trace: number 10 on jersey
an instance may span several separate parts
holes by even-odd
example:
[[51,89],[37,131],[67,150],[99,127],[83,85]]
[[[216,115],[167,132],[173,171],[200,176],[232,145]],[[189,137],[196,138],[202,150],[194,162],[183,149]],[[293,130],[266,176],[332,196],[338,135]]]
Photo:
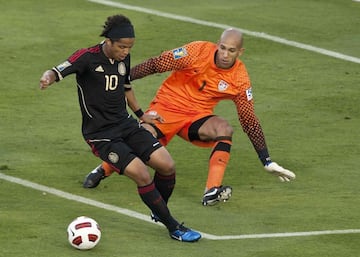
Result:
[[105,87],[106,91],[109,91],[116,90],[116,89],[118,85],[118,76],[116,75],[105,75],[106,89]]

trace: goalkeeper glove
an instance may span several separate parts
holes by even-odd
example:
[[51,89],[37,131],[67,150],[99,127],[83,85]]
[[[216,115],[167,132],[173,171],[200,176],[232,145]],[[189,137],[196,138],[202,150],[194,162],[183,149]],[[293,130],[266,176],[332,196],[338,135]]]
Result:
[[281,182],[288,182],[291,180],[295,179],[296,175],[291,171],[286,169],[279,165],[275,162],[270,162],[266,164],[265,163],[264,169],[265,167],[265,170],[276,176],[278,176]]

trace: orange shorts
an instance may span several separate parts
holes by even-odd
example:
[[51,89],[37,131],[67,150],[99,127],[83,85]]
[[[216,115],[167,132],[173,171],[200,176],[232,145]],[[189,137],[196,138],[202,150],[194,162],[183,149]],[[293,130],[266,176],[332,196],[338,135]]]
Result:
[[176,135],[193,144],[202,147],[211,147],[214,145],[214,141],[207,142],[198,140],[190,140],[188,135],[189,131],[189,127],[195,122],[200,119],[208,116],[213,115],[213,113],[181,110],[173,108],[169,105],[164,105],[158,102],[152,102],[149,107],[146,113],[153,114],[158,114],[165,120],[161,123],[155,120],[155,125],[161,132],[164,136],[158,135],[159,141],[165,146],[169,143],[172,138]]

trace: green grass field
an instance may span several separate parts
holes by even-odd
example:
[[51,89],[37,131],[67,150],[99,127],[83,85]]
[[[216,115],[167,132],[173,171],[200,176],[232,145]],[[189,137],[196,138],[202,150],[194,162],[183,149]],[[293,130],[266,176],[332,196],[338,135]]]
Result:
[[[132,52],[132,63],[135,64],[146,58],[194,40],[207,40],[216,42],[223,29],[219,27],[182,21],[139,11],[122,9],[82,0],[62,1],[1,1],[0,32],[0,88],[0,256],[9,257],[75,256],[178,257],[182,256],[299,257],[343,257],[358,256],[360,235],[359,159],[360,151],[359,65],[360,51],[360,3],[349,0],[288,1],[284,0],[200,1],[125,0],[121,3],[240,28],[252,32],[259,32],[353,57],[358,63],[258,37],[245,33],[245,52],[242,59],[246,64],[252,80],[257,114],[262,123],[272,159],[295,172],[298,178],[292,183],[284,184],[264,171],[249,141],[240,128],[232,102],[222,102],[215,112],[228,119],[235,129],[231,160],[223,183],[233,186],[233,196],[229,202],[211,207],[203,207],[200,203],[206,178],[209,149],[200,149],[176,138],[168,147],[177,164],[177,186],[169,205],[174,216],[190,227],[210,235],[219,236],[255,235],[254,238],[217,240],[206,237],[194,244],[181,243],[170,239],[165,228],[118,212],[60,197],[43,190],[12,182],[5,175],[104,203],[148,215],[149,211],[141,201],[132,182],[125,177],[114,176],[102,182],[96,190],[84,190],[81,183],[85,175],[99,163],[83,140],[80,132],[81,118],[77,100],[75,78],[72,76],[45,91],[38,90],[39,79],[44,70],[60,63],[78,48],[94,45],[101,40],[99,36],[105,17],[118,13],[128,15],[135,25],[137,40]],[[102,239],[98,246],[90,251],[77,251],[67,243],[66,226],[79,215],[87,215],[97,220],[102,228]],[[166,74],[151,76],[133,83],[138,99],[145,109]],[[342,234],[310,235],[312,231],[333,231],[346,230]],[[294,236],[296,232],[306,232],[301,236]],[[256,238],[261,233],[270,237]],[[273,237],[274,232],[284,237]]]

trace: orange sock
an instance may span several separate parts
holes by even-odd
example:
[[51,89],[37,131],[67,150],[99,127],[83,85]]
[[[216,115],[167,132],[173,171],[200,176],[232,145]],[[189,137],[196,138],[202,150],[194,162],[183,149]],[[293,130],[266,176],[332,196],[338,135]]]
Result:
[[102,168],[104,169],[106,178],[108,176],[109,176],[114,172],[116,171],[110,166],[112,165],[110,165],[106,162],[102,162]]
[[231,141],[227,140],[222,140],[218,142],[217,142],[212,151],[209,161],[209,165],[208,176],[206,184],[206,190],[207,190],[213,187],[218,187],[222,185],[222,182],[227,165],[230,158],[230,151],[232,143]]

